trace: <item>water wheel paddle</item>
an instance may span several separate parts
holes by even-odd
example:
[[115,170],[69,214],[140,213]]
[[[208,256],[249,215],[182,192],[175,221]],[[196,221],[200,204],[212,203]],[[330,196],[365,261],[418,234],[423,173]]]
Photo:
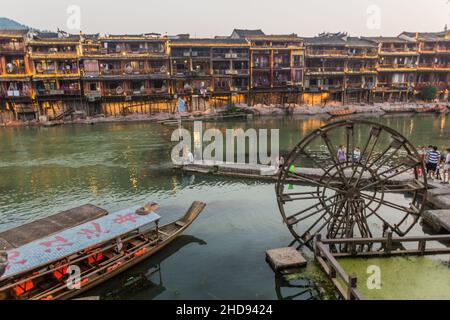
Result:
[[307,244],[319,233],[329,239],[353,238],[357,237],[368,238],[383,236],[386,231],[391,231],[400,236],[407,234],[418,221],[424,209],[427,184],[423,162],[413,145],[402,135],[389,127],[373,122],[357,120],[348,120],[331,123],[307,135],[293,150],[280,171],[276,191],[279,208],[285,223],[296,239]]

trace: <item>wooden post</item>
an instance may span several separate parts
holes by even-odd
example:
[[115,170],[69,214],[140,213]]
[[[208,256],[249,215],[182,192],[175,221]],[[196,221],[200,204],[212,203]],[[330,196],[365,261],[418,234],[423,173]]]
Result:
[[424,255],[426,250],[426,242],[425,240],[421,240],[420,242],[419,240],[419,248],[418,248],[420,252],[420,255]]
[[347,299],[350,300],[354,300],[353,292],[354,291],[352,290],[357,288],[357,277],[354,275],[353,275],[349,277],[348,290],[348,294]]
[[387,239],[385,251],[388,254],[390,254],[392,250],[392,241],[393,233],[392,231],[388,231],[387,234]]

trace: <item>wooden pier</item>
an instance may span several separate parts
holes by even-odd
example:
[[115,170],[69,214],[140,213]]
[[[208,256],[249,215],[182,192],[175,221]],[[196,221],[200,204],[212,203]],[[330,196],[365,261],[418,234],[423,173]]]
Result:
[[[422,256],[429,255],[450,254],[450,248],[445,245],[439,248],[427,245],[434,242],[447,243],[450,241],[450,235],[399,237],[393,237],[391,231],[386,237],[380,238],[364,238],[342,239],[322,239],[320,235],[316,236],[314,249],[315,253],[315,257],[321,267],[328,275],[342,297],[347,300],[364,300],[365,298],[358,289],[358,280],[356,276],[347,273],[337,260],[338,258],[351,257],[359,257],[370,258],[400,256]],[[381,244],[380,250],[375,251],[359,252],[350,249],[348,252],[334,253],[330,251],[329,246],[346,245],[350,248],[356,248],[362,245],[374,245]],[[410,247],[416,242],[416,247]]]
[[[194,163],[174,167],[188,173],[194,173],[228,177],[253,179],[262,180],[277,181],[279,171],[277,167],[257,164],[233,163],[229,163],[210,160],[206,160],[202,161],[195,161]],[[307,178],[316,179],[321,179],[325,172],[319,168],[315,168],[297,167],[293,172],[301,175]],[[402,173],[389,180],[390,184],[412,183],[414,180],[413,175],[406,173]],[[361,178],[362,181],[370,179],[370,175],[364,174]],[[349,170],[344,172],[347,177],[351,176],[352,172]],[[335,172],[331,170],[328,176],[333,176]],[[287,179],[293,182],[298,181],[295,179]]]

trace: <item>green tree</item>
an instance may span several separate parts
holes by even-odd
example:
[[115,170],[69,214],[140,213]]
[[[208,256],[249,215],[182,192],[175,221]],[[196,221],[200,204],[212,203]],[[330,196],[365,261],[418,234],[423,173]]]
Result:
[[423,100],[429,101],[434,100],[437,96],[437,89],[435,86],[429,85],[422,88],[421,92],[421,96]]

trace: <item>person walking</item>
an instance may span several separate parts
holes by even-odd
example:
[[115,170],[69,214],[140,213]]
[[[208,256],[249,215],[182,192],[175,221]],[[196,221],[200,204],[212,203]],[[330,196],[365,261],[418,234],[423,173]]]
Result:
[[437,168],[439,164],[440,158],[440,154],[437,147],[435,145],[427,154],[427,172],[428,178],[433,179],[437,178],[436,177]]

